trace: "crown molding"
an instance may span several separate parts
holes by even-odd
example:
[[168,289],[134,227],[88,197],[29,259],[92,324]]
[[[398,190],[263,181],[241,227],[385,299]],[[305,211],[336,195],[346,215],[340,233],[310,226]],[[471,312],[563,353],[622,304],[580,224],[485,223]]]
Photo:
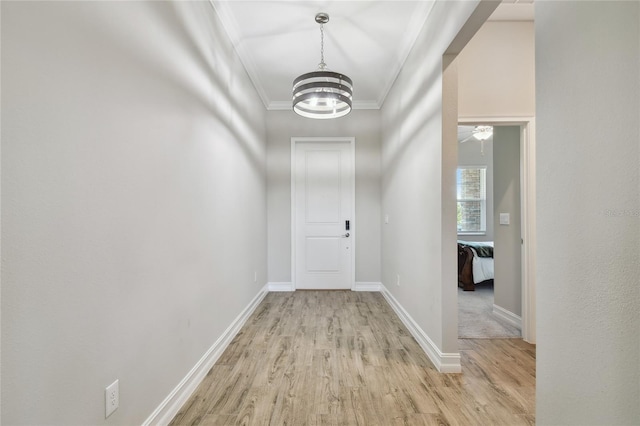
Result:
[[265,107],[269,110],[269,105],[270,101],[257,71],[257,67],[246,50],[241,43],[240,40],[237,21],[234,18],[228,5],[230,1],[212,0],[208,1],[213,7],[230,39],[235,51],[238,56],[255,88]]
[[424,2],[420,2],[420,9],[414,14],[412,19],[405,32],[405,36],[403,42],[399,45],[402,49],[399,53],[398,57],[400,60],[396,64],[390,78],[387,82],[377,101],[378,109],[381,108],[389,92],[393,86],[408,57],[416,42],[420,33],[433,9],[436,2],[434,1],[430,2],[426,1]]

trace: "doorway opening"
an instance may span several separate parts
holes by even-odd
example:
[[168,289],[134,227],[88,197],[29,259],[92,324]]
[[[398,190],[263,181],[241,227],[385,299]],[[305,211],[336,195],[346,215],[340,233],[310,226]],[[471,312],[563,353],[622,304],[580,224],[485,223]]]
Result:
[[[530,343],[535,343],[536,339],[535,330],[535,174],[535,119],[531,117],[493,117],[489,118],[459,118],[457,123],[461,126],[476,126],[483,125],[492,126],[499,135],[504,132],[515,132],[511,128],[516,128],[519,134],[519,178],[520,201],[519,206],[520,236],[519,240],[520,268],[520,316],[500,304],[510,303],[515,306],[514,293],[505,297],[511,302],[504,302],[505,298],[499,296],[498,303],[494,303],[496,309],[492,309],[492,315],[497,316],[502,320],[520,328],[523,340]],[[513,215],[508,211],[499,211],[505,205],[493,203],[493,222],[494,230],[512,229]],[[508,221],[509,225],[500,225],[500,213],[509,213],[509,216],[503,216],[503,222]],[[519,241],[516,235],[511,241],[512,250],[517,252],[515,243]],[[513,141],[510,148],[515,148]]]
[[522,311],[521,237],[521,157],[520,152],[522,131],[519,125],[492,126],[485,123],[458,126],[457,210],[458,294],[458,338],[521,338]]

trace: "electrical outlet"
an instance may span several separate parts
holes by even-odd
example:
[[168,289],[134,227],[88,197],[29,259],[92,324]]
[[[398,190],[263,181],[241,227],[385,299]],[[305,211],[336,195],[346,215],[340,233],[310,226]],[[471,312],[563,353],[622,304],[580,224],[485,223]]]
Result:
[[396,285],[399,286],[400,286],[400,276],[401,275],[397,274],[397,278]]
[[117,380],[114,382],[105,389],[105,418],[109,417],[119,406],[119,380]]

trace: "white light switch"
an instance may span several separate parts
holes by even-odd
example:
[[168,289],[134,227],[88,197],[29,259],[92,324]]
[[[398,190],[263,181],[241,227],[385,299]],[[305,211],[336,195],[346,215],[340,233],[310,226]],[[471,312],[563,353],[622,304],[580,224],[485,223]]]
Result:
[[508,213],[500,213],[499,218],[500,225],[509,225],[510,223],[510,214]]
[[384,223],[387,224],[389,223],[389,216],[390,215],[386,214],[384,219]]

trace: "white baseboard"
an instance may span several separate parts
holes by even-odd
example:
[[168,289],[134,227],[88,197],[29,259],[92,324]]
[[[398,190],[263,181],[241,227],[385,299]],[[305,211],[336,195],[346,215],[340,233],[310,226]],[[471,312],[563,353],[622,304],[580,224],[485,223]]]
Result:
[[406,311],[386,288],[382,283],[380,290],[384,297],[418,343],[441,374],[442,373],[461,373],[461,358],[459,353],[443,353]]
[[493,307],[493,314],[500,319],[516,327],[520,330],[522,329],[522,320],[521,316],[519,316],[499,306],[494,304]]
[[382,284],[381,282],[355,282],[355,287],[354,285],[353,291],[374,292],[378,292],[381,290]]
[[180,409],[193,393],[211,368],[220,357],[235,336],[269,291],[268,285],[265,285],[248,305],[203,356],[182,380],[148,418],[143,423],[144,426],[153,425],[168,425]]
[[271,282],[267,283],[268,292],[286,292],[295,291],[295,287],[293,283],[291,282]]

